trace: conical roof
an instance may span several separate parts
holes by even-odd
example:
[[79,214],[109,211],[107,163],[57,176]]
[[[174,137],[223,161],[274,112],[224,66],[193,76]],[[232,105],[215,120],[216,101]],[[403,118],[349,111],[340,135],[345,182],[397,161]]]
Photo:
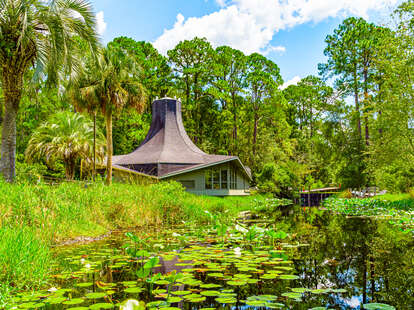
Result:
[[[131,169],[160,177],[178,170],[185,170],[190,167],[200,166],[239,158],[234,156],[212,155],[207,154],[201,150],[191,141],[186,132],[182,121],[181,104],[180,100],[169,98],[164,98],[159,100],[154,101],[152,107],[152,122],[148,133],[145,139],[135,151],[126,155],[114,156],[113,161],[114,165]],[[156,164],[158,168],[154,168]]]

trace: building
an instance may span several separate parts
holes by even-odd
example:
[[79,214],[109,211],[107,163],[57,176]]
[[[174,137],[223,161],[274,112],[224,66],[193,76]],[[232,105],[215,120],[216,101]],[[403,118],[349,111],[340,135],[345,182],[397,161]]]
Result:
[[152,123],[146,138],[138,148],[132,153],[113,157],[114,177],[127,174],[139,176],[145,176],[159,180],[175,180],[181,183],[188,191],[196,194],[217,196],[240,195],[248,195],[251,176],[249,169],[245,167],[237,156],[213,155],[207,154],[202,151],[191,141],[186,132],[182,120],[181,103],[178,99],[164,98],[153,102],[152,109]]

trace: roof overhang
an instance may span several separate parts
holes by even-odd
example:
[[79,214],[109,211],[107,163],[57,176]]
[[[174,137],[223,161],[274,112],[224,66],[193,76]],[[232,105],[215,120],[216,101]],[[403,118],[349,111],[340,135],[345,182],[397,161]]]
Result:
[[183,174],[214,166],[225,163],[230,162],[236,162],[237,164],[248,178],[251,182],[252,181],[252,177],[248,170],[246,168],[242,163],[238,157],[230,157],[232,158],[225,159],[220,161],[204,164],[197,165],[186,168],[166,174],[160,177],[157,178],[162,179],[164,179]]

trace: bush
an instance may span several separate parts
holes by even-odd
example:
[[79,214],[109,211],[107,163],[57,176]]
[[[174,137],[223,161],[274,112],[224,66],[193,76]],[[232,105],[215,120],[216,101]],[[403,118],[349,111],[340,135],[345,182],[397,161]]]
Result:
[[414,187],[414,167],[407,165],[403,163],[395,163],[380,170],[376,171],[376,177],[377,183],[380,188],[384,188],[391,192],[396,193],[405,193],[409,192],[410,188]]

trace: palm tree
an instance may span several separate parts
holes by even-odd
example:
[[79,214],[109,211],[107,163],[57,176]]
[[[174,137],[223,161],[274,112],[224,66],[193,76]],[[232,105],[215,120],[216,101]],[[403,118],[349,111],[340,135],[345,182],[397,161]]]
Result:
[[76,83],[72,86],[71,93],[72,98],[76,107],[90,111],[101,111],[105,118],[106,128],[107,152],[107,184],[110,185],[112,181],[112,160],[113,152],[112,129],[112,119],[113,113],[121,111],[124,108],[135,108],[143,112],[146,97],[144,89],[138,78],[139,70],[132,58],[116,48],[107,47],[101,50],[100,55],[96,58],[91,57],[84,66],[85,70],[79,75]]
[[98,41],[95,28],[95,17],[88,0],[0,0],[0,77],[2,85],[4,98],[4,115],[2,133],[0,172],[8,182],[12,182],[15,175],[16,129],[16,120],[22,93],[24,74],[33,65],[38,73],[44,72],[50,82],[57,82],[60,71],[70,75],[79,70],[77,58],[79,43],[79,39],[84,40],[92,51],[96,50]]
[[[64,161],[66,180],[73,180],[76,164],[80,158],[86,165],[91,166],[94,154],[92,146],[94,138],[93,122],[89,118],[79,113],[67,112],[60,112],[54,115],[45,123],[36,129],[32,135],[25,153],[27,160],[31,161],[45,159],[48,166],[52,166],[58,160]],[[99,131],[97,131],[97,144],[96,155],[102,162],[105,154],[105,136]]]

